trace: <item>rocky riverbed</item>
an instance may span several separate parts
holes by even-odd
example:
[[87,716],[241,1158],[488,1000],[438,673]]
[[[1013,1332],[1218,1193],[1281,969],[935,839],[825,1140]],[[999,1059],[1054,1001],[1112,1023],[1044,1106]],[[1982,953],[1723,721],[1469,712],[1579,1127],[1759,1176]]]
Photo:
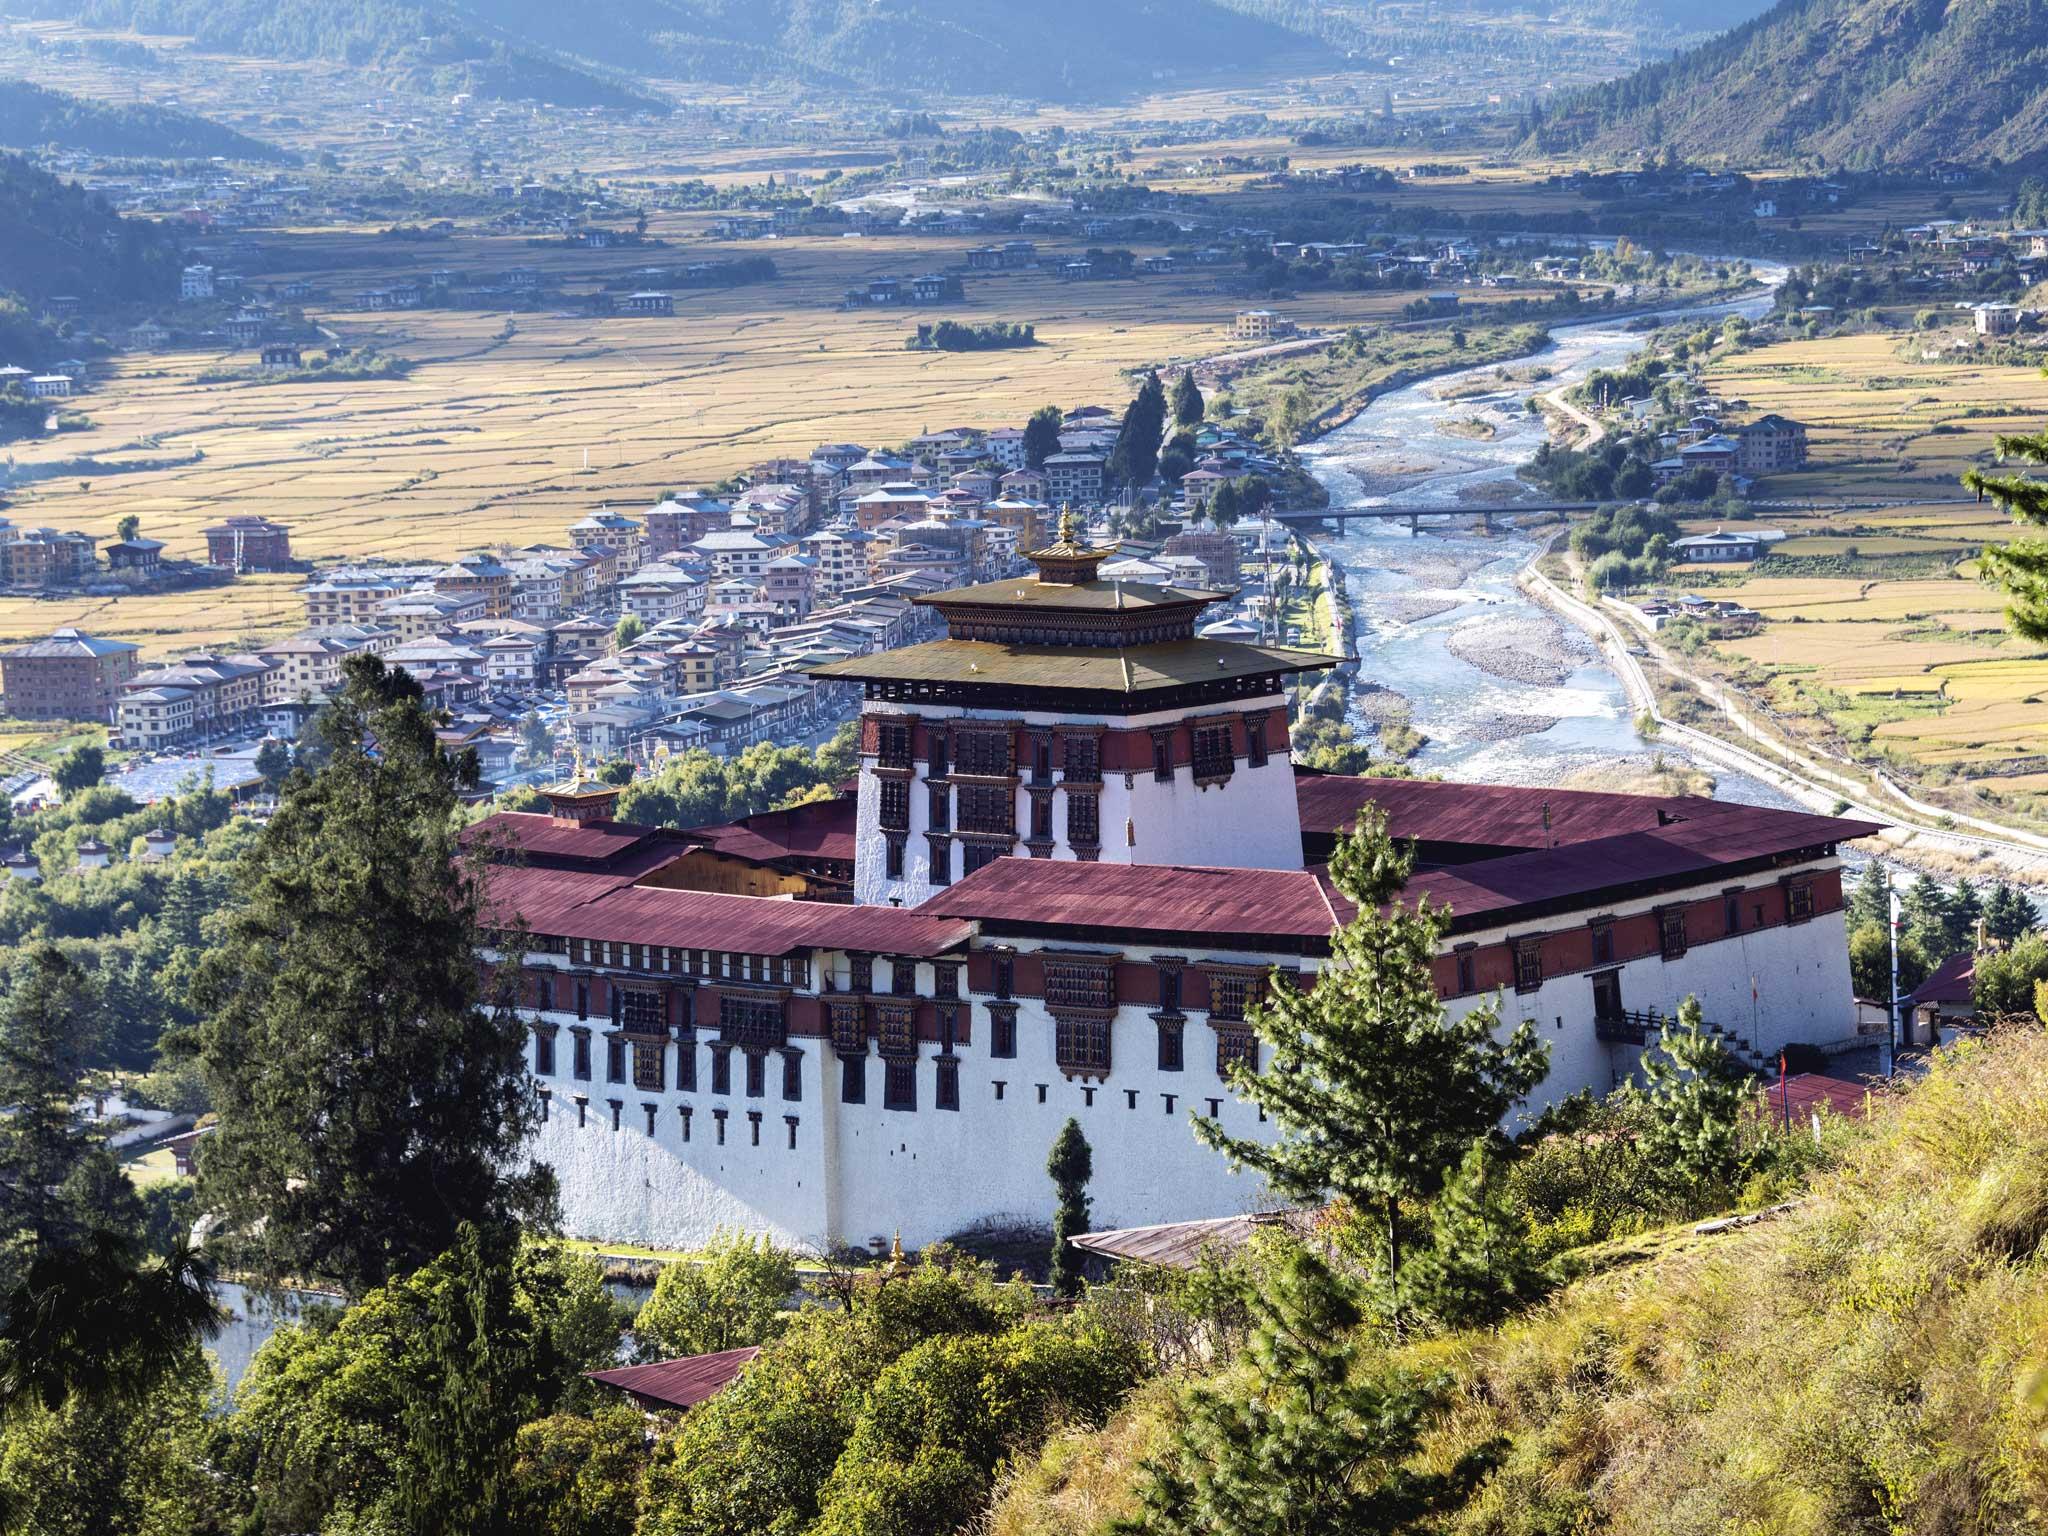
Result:
[[1472,619],[1458,626],[1445,640],[1450,654],[1501,680],[1534,687],[1554,687],[1564,682],[1597,655],[1587,638],[1544,613],[1521,616]]

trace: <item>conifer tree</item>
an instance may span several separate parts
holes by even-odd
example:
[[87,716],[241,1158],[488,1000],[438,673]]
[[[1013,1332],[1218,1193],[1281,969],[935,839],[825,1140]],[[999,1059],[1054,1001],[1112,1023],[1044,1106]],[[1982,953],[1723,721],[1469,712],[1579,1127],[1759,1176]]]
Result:
[[1960,878],[1948,896],[1943,913],[1944,931],[1949,954],[1975,948],[1978,921],[1984,916],[1983,899],[1974,883],[1966,876]]
[[1312,1251],[1296,1244],[1245,1293],[1252,1326],[1245,1353],[1249,1386],[1227,1376],[1200,1382],[1188,1389],[1165,1452],[1143,1463],[1138,1515],[1111,1528],[1121,1536],[1278,1536],[1395,1531],[1427,1510],[1441,1486],[1436,1479],[1408,1475],[1399,1465],[1416,1447],[1429,1395],[1398,1375],[1360,1369],[1358,1335],[1362,1311],[1353,1286]]
[[1475,1139],[1456,1171],[1447,1180],[1430,1207],[1431,1242],[1413,1261],[1405,1289],[1412,1309],[1448,1328],[1490,1325],[1533,1302],[1549,1289],[1553,1278],[1530,1245],[1526,1215],[1510,1199],[1487,1138]]
[[1663,1027],[1657,1046],[1643,1056],[1644,1096],[1651,1111],[1645,1145],[1666,1167],[1702,1190],[1719,1190],[1731,1183],[1741,1167],[1740,1119],[1749,1091],[1749,1079],[1720,1038],[1705,1031],[1699,1000],[1690,995],[1682,1001],[1675,1024]]
[[1134,487],[1142,487],[1150,482],[1155,472],[1167,414],[1167,406],[1164,388],[1155,371],[1150,371],[1126,410],[1108,464],[1108,471],[1114,479]]
[[[2014,631],[2030,641],[2048,640],[2048,539],[2029,537],[1988,543],[1978,556],[1982,578],[2003,588],[2008,598],[2006,617]],[[2023,474],[1990,474],[1974,469],[1963,475],[1963,483],[1982,499],[1988,495],[2018,522],[2034,528],[2048,527],[2048,481]],[[2048,465],[2048,432],[1998,436],[1995,443],[1999,458]]]
[[1849,905],[1848,925],[1852,928],[1873,924],[1889,928],[1890,920],[1890,903],[1892,888],[1888,870],[1881,860],[1873,858],[1867,862],[1854,888]]
[[1331,936],[1331,954],[1311,988],[1301,990],[1278,980],[1251,1018],[1271,1057],[1264,1072],[1234,1064],[1231,1086],[1279,1127],[1275,1142],[1232,1138],[1216,1119],[1192,1119],[1199,1139],[1264,1176],[1282,1195],[1303,1203],[1338,1194],[1377,1219],[1383,1232],[1386,1291],[1398,1317],[1402,1203],[1430,1195],[1473,1139],[1493,1129],[1547,1074],[1547,1051],[1532,1021],[1523,1020],[1501,1038],[1498,1000],[1448,1018],[1436,992],[1433,961],[1450,913],[1403,895],[1414,852],[1388,837],[1384,813],[1370,807],[1330,859],[1330,877],[1359,911]]
[[457,790],[476,779],[473,755],[453,760],[440,750],[418,684],[370,656],[346,662],[346,684],[320,719],[323,767],[295,780],[238,873],[241,900],[200,969],[193,993],[202,1019],[192,1037],[219,1120],[200,1150],[200,1193],[246,1268],[270,1280],[326,1279],[355,1296],[450,1249],[465,1221],[486,1228],[552,1221],[555,1195],[549,1170],[520,1164],[538,1106],[524,1069],[525,1027],[511,1006],[511,962],[487,981],[478,953],[487,914],[481,855],[462,851],[456,837]]
[[2039,920],[2031,899],[2008,882],[2001,879],[1993,889],[1985,904],[1986,931],[2001,943],[2009,944],[2038,928]]
[[1071,1245],[1070,1239],[1088,1230],[1091,1203],[1085,1191],[1092,1174],[1092,1151],[1076,1119],[1069,1118],[1054,1141],[1046,1168],[1053,1182],[1058,1202],[1054,1218],[1050,1278],[1055,1294],[1066,1297],[1079,1295],[1083,1285],[1083,1263],[1081,1254]]
[[1191,429],[1200,425],[1205,415],[1205,401],[1190,369],[1185,369],[1178,378],[1172,394],[1172,414],[1176,426],[1183,429]]
[[1027,465],[1034,470],[1041,469],[1047,457],[1059,452],[1059,434],[1064,415],[1058,406],[1048,405],[1040,408],[1027,420],[1022,445]]

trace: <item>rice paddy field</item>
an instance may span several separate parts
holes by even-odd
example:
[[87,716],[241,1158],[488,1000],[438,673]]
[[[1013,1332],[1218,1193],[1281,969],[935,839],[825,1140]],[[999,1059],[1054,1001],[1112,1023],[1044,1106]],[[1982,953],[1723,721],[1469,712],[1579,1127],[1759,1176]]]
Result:
[[[1710,369],[1709,384],[1723,399],[1744,401],[1744,415],[1775,411],[1809,423],[1812,463],[1806,471],[1773,477],[1756,494],[1788,504],[1757,514],[1788,534],[1754,577],[1723,574],[1692,584],[1702,595],[1735,599],[1763,616],[1756,634],[1718,642],[1719,653],[1746,664],[1745,677],[1796,734],[1832,737],[1997,797],[2020,814],[2048,815],[2048,649],[2012,636],[2005,622],[2003,593],[1976,580],[1975,552],[2021,533],[1994,504],[1927,504],[1813,515],[1796,507],[1800,495],[1877,499],[1962,496],[1957,478],[1967,469],[1994,462],[1994,434],[2038,430],[2048,418],[2048,381],[2031,368],[1902,360],[1897,335],[1864,335],[1789,342],[1734,355]],[[1795,574],[1802,559],[1816,562],[1813,575]]]

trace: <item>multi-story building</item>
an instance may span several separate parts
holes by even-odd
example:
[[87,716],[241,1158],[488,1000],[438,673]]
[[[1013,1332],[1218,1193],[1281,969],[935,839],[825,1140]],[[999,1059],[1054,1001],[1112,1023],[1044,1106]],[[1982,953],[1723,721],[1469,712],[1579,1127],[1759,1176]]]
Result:
[[235,515],[203,530],[208,549],[207,563],[238,572],[288,570],[292,565],[288,527],[260,516]]
[[794,539],[767,535],[763,530],[741,527],[733,527],[712,532],[696,542],[693,548],[709,565],[716,580],[738,579],[758,588],[767,564],[795,545]]
[[396,643],[407,643],[441,634],[466,623],[488,617],[488,599],[483,592],[458,593],[417,590],[403,593],[374,605],[374,626],[395,633]]
[[1737,444],[1736,467],[1744,475],[1758,475],[1802,468],[1808,461],[1807,429],[1804,424],[1773,413],[1764,416],[1736,430],[1734,436]]
[[7,713],[20,720],[73,719],[113,723],[120,688],[136,673],[139,646],[128,643],[97,638],[75,628],[60,628],[46,638],[0,651],[0,690]]
[[1232,332],[1234,339],[1249,341],[1270,341],[1293,335],[1295,328],[1293,323],[1267,309],[1251,309],[1238,312],[1234,318]]
[[397,629],[348,625],[305,631],[294,637],[262,647],[256,655],[269,666],[263,681],[263,701],[266,705],[285,703],[301,699],[323,700],[343,686],[343,665],[349,657],[359,654],[383,655],[402,641]]
[[375,626],[379,604],[428,584],[441,567],[435,566],[343,567],[322,574],[300,589],[306,608],[307,627],[321,628],[339,625]]
[[646,558],[656,559],[685,550],[708,533],[731,526],[731,506],[721,499],[705,495],[693,495],[682,498],[667,498],[643,514]]
[[693,617],[702,613],[706,605],[707,583],[673,565],[657,563],[644,566],[621,581],[618,588],[622,609],[650,626]]
[[38,590],[75,586],[91,578],[96,568],[96,540],[84,533],[43,528],[14,530],[0,545],[0,583],[15,590]]
[[786,554],[765,566],[760,598],[774,609],[777,624],[801,622],[811,611],[816,598],[817,566],[808,556]]
[[874,541],[872,536],[851,525],[829,527],[806,537],[800,544],[800,552],[814,563],[816,598],[821,601],[835,601],[847,590],[868,581],[867,551]]
[[[935,598],[957,628],[950,639],[826,670],[864,688],[863,765],[855,798],[687,832],[613,822],[616,790],[584,781],[554,790],[547,814],[496,816],[482,831],[508,850],[489,885],[498,924],[522,917],[530,1064],[543,1108],[532,1151],[558,1173],[570,1232],[680,1246],[733,1226],[797,1242],[856,1243],[896,1230],[916,1245],[1041,1199],[1043,1149],[1072,1116],[1097,1148],[1096,1219],[1107,1226],[1183,1220],[1256,1209],[1264,1192],[1189,1135],[1190,1115],[1243,1137],[1273,1134],[1229,1086],[1233,1066],[1262,1064],[1250,1010],[1275,975],[1310,985],[1351,905],[1320,865],[1363,806],[1376,805],[1420,859],[1408,890],[1451,911],[1433,971],[1437,992],[1453,1014],[1500,1000],[1506,1019],[1540,1021],[1551,1069],[1527,1110],[1629,1077],[1655,1027],[1688,994],[1753,1057],[1854,1034],[1837,847],[1869,824],[1721,802],[1297,773],[1276,733],[1258,761],[1249,723],[1277,707],[1282,677],[1330,659],[1188,638],[1196,614],[1159,602],[1128,620],[1086,572],[1100,552],[1069,549],[1045,561],[1045,581]],[[930,803],[923,834],[998,849],[942,887],[887,873],[908,800]],[[968,1167],[973,1179],[904,1177],[904,1169]]]
[[434,590],[441,593],[460,595],[480,595],[484,601],[484,617],[496,618],[513,616],[515,578],[511,570],[488,551],[471,551],[437,572],[432,579]]
[[1047,499],[1058,504],[1091,504],[1100,500],[1102,494],[1105,460],[1102,454],[1091,452],[1063,452],[1047,456],[1043,467]]
[[602,510],[572,525],[569,532],[573,547],[582,552],[609,551],[615,559],[617,577],[623,578],[639,568],[642,556],[643,532],[642,524],[632,518]]
[[266,699],[266,682],[271,666],[257,657],[230,657],[209,653],[198,653],[135,673],[123,687],[117,703],[117,724],[121,745],[133,748],[153,748],[197,737],[208,737],[252,727],[259,721]]

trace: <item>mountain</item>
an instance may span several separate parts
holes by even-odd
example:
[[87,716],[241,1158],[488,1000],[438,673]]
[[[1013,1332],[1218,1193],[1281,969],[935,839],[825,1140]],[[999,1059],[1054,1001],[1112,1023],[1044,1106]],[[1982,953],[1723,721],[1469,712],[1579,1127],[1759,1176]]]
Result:
[[2041,156],[2048,141],[2048,0],[1780,0],[1771,10],[1699,47],[1611,82],[1571,93],[1544,112],[1529,147],[1620,155],[1668,148],[1693,161],[1750,162],[1803,153],[1852,167],[1916,167],[1935,161],[2012,161]]
[[14,79],[0,79],[0,145],[28,148],[50,145],[108,155],[177,159],[221,157],[238,160],[281,161],[290,158],[281,149],[196,115],[144,105],[107,105]]
[[1210,0],[1044,0],[1022,7],[1005,0],[588,0],[573,6],[550,0],[143,0],[20,0],[28,14],[151,33],[191,35],[199,47],[271,57],[322,58],[415,71],[437,90],[457,83],[480,94],[546,99],[567,105],[656,106],[643,82],[662,78],[756,84],[790,80],[917,93],[1004,94],[1059,100],[1113,99],[1178,75],[1281,68],[1317,53],[1320,46],[1288,28]]

